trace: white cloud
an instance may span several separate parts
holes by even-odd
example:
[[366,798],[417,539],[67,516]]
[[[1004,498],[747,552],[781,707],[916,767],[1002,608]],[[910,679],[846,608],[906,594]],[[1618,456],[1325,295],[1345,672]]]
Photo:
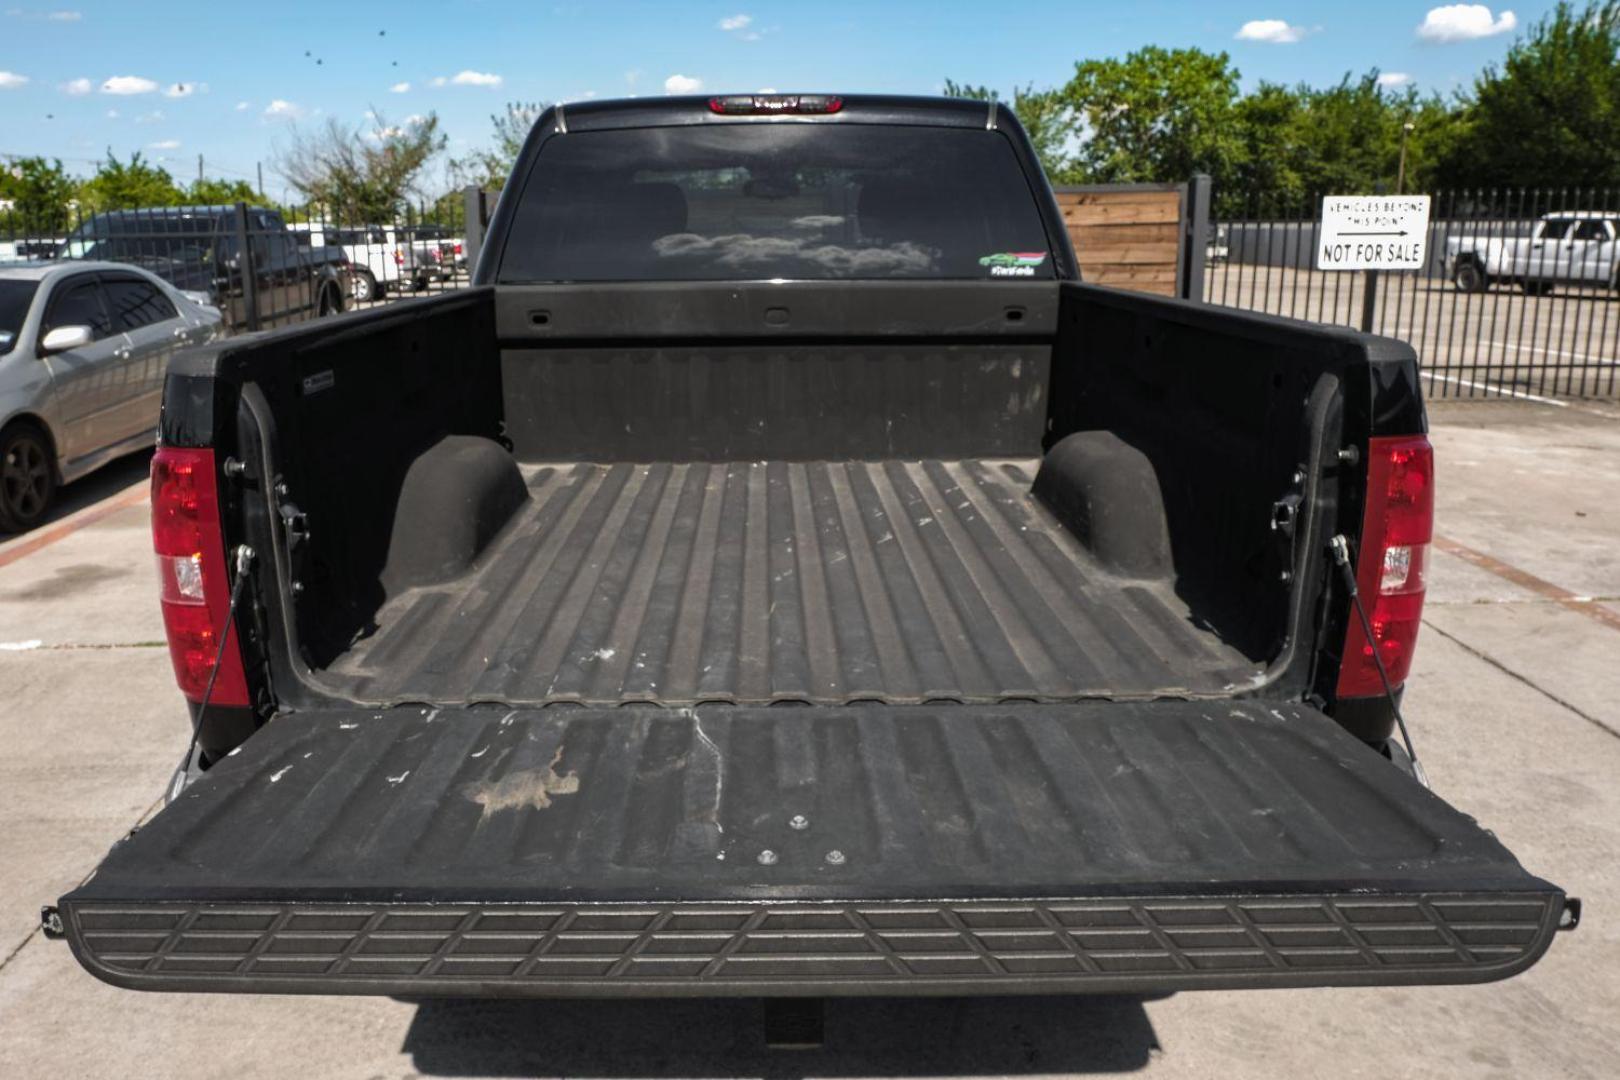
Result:
[[443,76],[436,76],[429,81],[429,85],[436,88],[445,86],[449,81],[447,77]]
[[158,90],[158,84],[150,79],[136,76],[122,75],[112,77],[103,82],[100,88],[101,92],[105,94],[125,96],[146,94]]
[[779,93],[777,89],[773,87],[765,87],[757,90],[756,94],[774,94]]
[[750,15],[741,13],[720,19],[717,25],[720,30],[727,32],[732,32],[746,29],[753,21]]
[[1274,44],[1289,44],[1299,42],[1307,32],[1304,27],[1292,25],[1281,19],[1261,19],[1248,21],[1242,25],[1235,35],[1236,39]]
[[294,103],[283,99],[273,99],[265,109],[263,115],[268,118],[295,119],[303,115],[304,111],[301,107]]
[[118,119],[120,115],[119,111],[115,109],[109,109],[106,114],[108,119]]
[[61,22],[80,22],[83,17],[80,12],[71,10],[44,11],[15,8],[10,8],[4,13],[9,17],[28,20],[45,20]]
[[1517,26],[1517,18],[1511,10],[1504,10],[1494,18],[1489,7],[1479,4],[1453,4],[1436,7],[1428,11],[1423,22],[1417,29],[1417,36],[1424,41],[1441,44],[1473,40],[1509,32]]
[[206,93],[208,88],[206,83],[176,83],[166,87],[163,91],[164,96],[171,98],[182,98],[190,96],[196,93]]
[[154,110],[152,111],[135,117],[135,123],[140,124],[148,124],[160,122],[165,119],[165,115],[162,110]]
[[243,100],[245,101],[239,101],[235,106],[235,111],[241,112],[249,110],[251,107],[251,102]]
[[479,72],[471,70],[462,70],[448,80],[453,85],[462,86],[499,87],[504,81],[502,76],[496,74]]
[[702,91],[703,83],[700,78],[687,76],[683,74],[673,74],[664,81],[664,89],[667,94],[690,94]]
[[1412,75],[1402,72],[1386,72],[1378,74],[1377,83],[1382,88],[1397,88],[1411,83],[1415,80]]
[[19,74],[4,70],[0,70],[0,90],[18,88],[30,82],[29,77]]
[[165,139],[148,144],[148,149],[161,150],[176,150],[180,148],[182,144],[178,139]]
[[411,88],[411,84],[407,81],[402,81],[392,85],[389,89],[393,93],[407,93]]
[[89,78],[77,78],[61,84],[59,88],[62,92],[70,96],[82,96],[92,93],[93,85]]

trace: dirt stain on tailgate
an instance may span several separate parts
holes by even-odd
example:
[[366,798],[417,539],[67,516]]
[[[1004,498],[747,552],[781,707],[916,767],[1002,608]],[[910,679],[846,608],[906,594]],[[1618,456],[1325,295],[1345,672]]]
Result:
[[555,769],[565,752],[560,745],[546,767],[516,771],[496,780],[477,781],[466,785],[462,790],[467,799],[482,806],[482,821],[486,821],[500,811],[525,807],[540,810],[551,807],[553,796],[569,795],[578,792],[580,781],[575,771],[559,776]]

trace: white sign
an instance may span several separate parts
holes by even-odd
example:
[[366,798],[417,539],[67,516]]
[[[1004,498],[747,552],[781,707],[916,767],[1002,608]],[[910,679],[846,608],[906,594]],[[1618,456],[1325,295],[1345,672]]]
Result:
[[1368,269],[1411,270],[1421,269],[1425,263],[1430,199],[1427,195],[1401,196],[1329,196],[1323,198],[1321,223],[1316,248],[1316,268],[1323,270],[1364,270]]

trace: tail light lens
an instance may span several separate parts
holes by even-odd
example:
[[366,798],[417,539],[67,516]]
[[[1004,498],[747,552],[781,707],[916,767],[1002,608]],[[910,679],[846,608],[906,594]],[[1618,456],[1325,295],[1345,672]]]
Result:
[[1372,627],[1374,640],[1369,643],[1358,618],[1351,617],[1336,692],[1340,698],[1382,695],[1383,687],[1373,657],[1377,649],[1392,688],[1403,684],[1409,672],[1423,607],[1427,561],[1433,529],[1433,450],[1426,436],[1370,439],[1367,498],[1357,566],[1357,586]]
[[[201,701],[207,688],[229,613],[230,592],[220,520],[213,450],[160,447],[152,461],[152,531],[160,578],[160,600],[171,659],[179,687],[189,700]],[[224,652],[211,701],[222,705],[247,706],[250,700],[238,643],[233,635]]]
[[404,255],[402,251],[397,248],[394,252],[394,260],[397,266],[402,266],[404,263]]
[[722,115],[800,114],[831,114],[839,112],[844,107],[841,97],[833,95],[757,95],[729,95],[713,97],[707,102],[711,112]]

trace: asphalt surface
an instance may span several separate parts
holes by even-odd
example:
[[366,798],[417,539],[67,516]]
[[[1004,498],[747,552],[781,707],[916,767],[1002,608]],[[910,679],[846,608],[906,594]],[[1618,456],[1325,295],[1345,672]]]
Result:
[[1143,1071],[1156,1076],[1238,1077],[1363,1076],[1611,1077],[1620,1058],[1620,783],[1620,410],[1605,406],[1555,407],[1526,403],[1435,407],[1441,537],[1406,711],[1436,790],[1497,832],[1530,868],[1586,900],[1586,921],[1525,976],[1481,987],[1196,993],[1157,998],[991,999],[830,1003],[825,1049],[798,1053],[762,1049],[757,1003],[520,1003],[136,994],[102,985],[78,967],[65,945],[37,934],[37,912],[91,870],[108,845],[154,809],[185,744],[185,711],[172,682],[156,602],[139,457],[70,489],[64,517],[32,536],[0,542],[0,1063],[2,1077],[171,1077],[642,1076],[646,1077],[1050,1075]]

